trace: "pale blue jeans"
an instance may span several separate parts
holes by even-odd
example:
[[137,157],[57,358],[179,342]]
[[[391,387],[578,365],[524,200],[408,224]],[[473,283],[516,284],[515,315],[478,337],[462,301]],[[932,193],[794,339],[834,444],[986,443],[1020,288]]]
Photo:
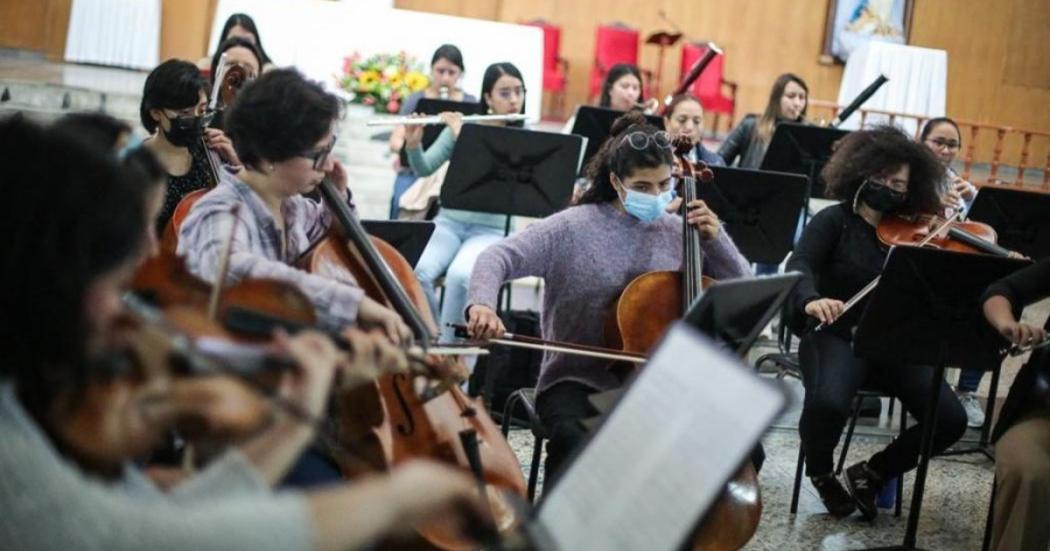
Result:
[[[504,238],[504,229],[481,224],[462,223],[445,217],[440,214],[434,219],[436,227],[415,269],[415,274],[428,298],[432,310],[439,319],[442,341],[453,338],[454,330],[446,325],[452,323],[461,324],[465,322],[464,314],[470,278],[476,259],[488,247]],[[443,305],[439,313],[435,282],[443,273],[445,277]]]

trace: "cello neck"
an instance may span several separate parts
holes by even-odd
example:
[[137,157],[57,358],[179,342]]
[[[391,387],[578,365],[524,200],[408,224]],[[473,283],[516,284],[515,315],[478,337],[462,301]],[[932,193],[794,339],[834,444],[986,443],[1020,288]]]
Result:
[[688,223],[687,210],[687,205],[697,197],[696,190],[696,179],[691,175],[682,177],[683,214],[683,313],[702,293],[702,252],[700,246],[700,239],[699,230],[694,226]]
[[425,323],[400,284],[392,275],[381,257],[372,244],[364,228],[351,212],[341,194],[327,178],[319,186],[320,194],[336,221],[343,230],[345,236],[355,247],[365,265],[376,281],[394,311],[398,313],[411,329],[418,344],[425,347],[431,340],[431,334]]

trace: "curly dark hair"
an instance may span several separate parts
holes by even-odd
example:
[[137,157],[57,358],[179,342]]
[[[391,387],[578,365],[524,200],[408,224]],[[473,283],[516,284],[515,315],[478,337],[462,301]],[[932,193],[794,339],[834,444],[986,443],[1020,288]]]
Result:
[[604,203],[617,199],[618,195],[611,181],[610,174],[617,174],[621,179],[628,177],[638,168],[652,168],[674,164],[673,152],[667,148],[661,147],[653,140],[649,140],[647,148],[639,150],[626,143],[621,137],[633,132],[642,132],[650,135],[662,130],[648,123],[644,115],[640,111],[632,110],[617,118],[610,129],[610,136],[589,162],[585,170],[586,177],[591,180],[591,185],[578,200],[576,204]]
[[833,155],[821,172],[821,176],[826,183],[828,197],[845,201],[853,201],[861,185],[869,178],[883,176],[903,165],[909,165],[909,174],[907,200],[900,210],[901,214],[935,213],[940,205],[938,184],[943,175],[944,169],[927,147],[910,139],[905,133],[893,126],[878,126],[870,129],[852,132],[840,140],[835,146]]
[[164,109],[179,110],[195,106],[199,102],[201,92],[208,93],[208,85],[196,65],[187,61],[175,59],[169,59],[152,70],[145,81],[140,106],[140,122],[148,132],[153,133],[158,125],[149,112],[153,109]]
[[144,191],[118,164],[113,154],[60,127],[47,130],[18,116],[0,121],[0,148],[20,161],[0,164],[0,180],[6,199],[0,207],[0,231],[7,241],[0,256],[0,270],[6,282],[0,286],[0,310],[6,319],[0,332],[0,347],[5,351],[0,374],[14,381],[26,403],[45,404],[59,394],[79,388],[100,375],[86,367],[85,360],[89,331],[84,309],[84,295],[94,281],[141,253],[145,228]]
[[224,117],[225,130],[233,143],[239,158],[247,166],[258,169],[262,161],[280,162],[290,159],[311,149],[329,130],[332,124],[340,115],[340,101],[317,83],[305,79],[302,74],[293,69],[276,69],[266,73],[244,87],[239,93]]

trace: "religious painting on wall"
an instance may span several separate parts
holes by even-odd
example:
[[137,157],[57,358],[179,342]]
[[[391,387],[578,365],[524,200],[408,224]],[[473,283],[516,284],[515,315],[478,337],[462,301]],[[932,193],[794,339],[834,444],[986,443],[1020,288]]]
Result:
[[868,41],[881,41],[902,44],[906,44],[908,40],[914,0],[829,0],[821,62],[826,63],[844,63],[850,54]]

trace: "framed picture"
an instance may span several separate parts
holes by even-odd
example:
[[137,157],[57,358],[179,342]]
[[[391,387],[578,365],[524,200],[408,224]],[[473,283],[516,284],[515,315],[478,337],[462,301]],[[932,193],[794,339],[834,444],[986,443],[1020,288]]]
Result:
[[909,37],[914,0],[828,0],[828,9],[825,27],[824,43],[820,61],[827,64],[844,63],[852,52],[870,40],[906,44]]

